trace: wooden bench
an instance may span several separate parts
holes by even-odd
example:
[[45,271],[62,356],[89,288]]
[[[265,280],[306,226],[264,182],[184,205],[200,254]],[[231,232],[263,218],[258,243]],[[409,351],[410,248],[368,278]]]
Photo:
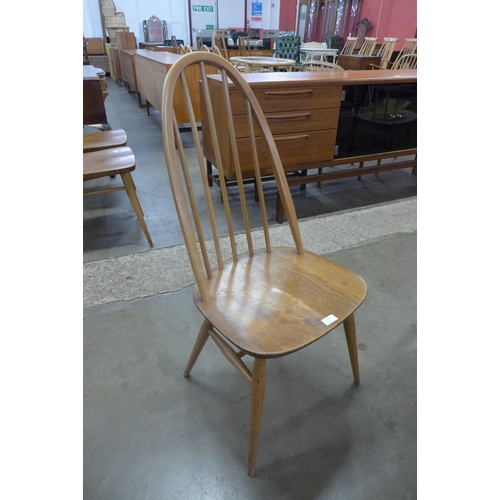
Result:
[[119,148],[106,149],[83,154],[83,182],[102,177],[120,175],[124,185],[108,188],[102,188],[84,192],[84,196],[89,195],[105,193],[121,190],[125,190],[127,194],[141,226],[148,242],[150,247],[154,247],[146,224],[141,206],[137,197],[136,190],[131,174],[135,169],[136,163],[135,156],[129,147],[117,147]]

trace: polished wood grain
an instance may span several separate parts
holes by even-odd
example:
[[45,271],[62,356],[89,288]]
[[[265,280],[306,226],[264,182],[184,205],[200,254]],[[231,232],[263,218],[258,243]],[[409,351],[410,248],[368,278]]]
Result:
[[[190,376],[197,360],[208,339],[212,339],[227,360],[250,386],[250,423],[247,473],[251,477],[256,473],[257,453],[265,397],[267,360],[294,353],[319,340],[336,327],[343,324],[354,383],[360,382],[354,314],[366,297],[367,286],[364,280],[353,271],[304,249],[297,219],[280,154],[262,107],[240,72],[222,57],[202,51],[182,56],[168,71],[163,92],[162,131],[166,162],[173,197],[195,281],[193,300],[204,318],[184,372],[185,377]],[[192,103],[185,97],[198,163],[194,168],[188,161],[179,128],[179,121],[174,104],[176,91],[181,83],[186,96],[190,94],[188,79],[183,77],[186,71],[198,67],[205,120],[203,128],[203,143],[211,142],[214,156],[220,164],[222,148],[229,142],[234,162],[239,200],[231,202],[225,181],[221,179],[221,190],[225,221],[218,220],[204,168],[203,148],[197,129],[197,123]],[[274,246],[269,229],[259,157],[259,150],[265,150],[287,217],[292,247]],[[249,157],[252,164],[261,215],[259,230],[251,226],[244,189],[243,165],[247,164]],[[221,92],[214,92],[208,77],[209,67],[220,72]],[[238,241],[232,222],[236,214],[243,219],[244,233]],[[234,107],[246,110],[246,124],[241,118],[236,126]],[[239,142],[237,128],[249,134],[244,149]],[[227,123],[227,134],[217,126],[216,115],[221,115]],[[202,184],[204,197],[195,193],[193,176]],[[228,241],[220,241],[219,224],[227,228]],[[242,359],[246,356],[253,357],[252,371]],[[269,109],[278,112],[280,104],[273,103]]]
[[132,177],[131,172],[135,169],[136,163],[135,156],[129,147],[114,148],[85,153],[83,155],[83,182],[103,177],[113,177],[119,174],[124,185],[107,188],[102,188],[84,191],[84,196],[107,193],[121,190],[125,190],[129,199],[150,247],[153,247],[153,243],[143,215],[142,208],[137,197],[135,186]]
[[[162,104],[162,96],[164,80],[171,67],[182,55],[166,52],[157,52],[139,49],[134,52],[134,60],[138,90],[142,96],[146,99],[146,106],[149,114],[149,105],[154,106],[157,110],[161,110]],[[198,121],[201,121],[200,102],[198,91],[198,82],[200,78],[200,73],[198,68],[192,68],[187,71],[186,76],[190,90],[194,99],[193,103],[196,117]],[[180,90],[176,93],[174,105],[180,123],[189,122],[189,116],[183,103],[184,99]]]
[[[417,82],[417,70],[367,70],[275,73],[246,73],[241,76],[251,87],[266,117],[278,149],[283,167],[286,172],[302,172],[300,177],[289,178],[289,184],[300,184],[303,188],[307,183],[359,175],[359,167],[324,173],[323,168],[359,162],[362,168],[365,162],[376,160],[378,165],[363,170],[363,174],[411,167],[416,168],[416,158],[410,162],[401,160],[388,165],[380,163],[380,159],[416,155],[416,149],[386,151],[361,157],[335,159],[335,152],[339,114],[343,90],[352,85],[387,85]],[[207,174],[210,182],[220,184],[221,176],[230,182],[236,179],[235,163],[230,145],[228,122],[222,113],[215,116],[216,126],[220,139],[220,160],[217,161],[210,136],[210,127],[206,127],[204,131],[208,140],[204,141],[204,154],[207,161]],[[250,152],[250,135],[246,125],[244,101],[230,90],[230,95],[237,142],[245,153],[240,160],[243,178],[254,178],[253,165]],[[261,174],[272,175],[271,160],[257,135]],[[208,76],[211,93],[223,102],[223,85],[220,75]],[[283,213],[278,196],[275,218],[279,223],[283,221]],[[202,129],[208,120],[202,101]],[[318,174],[309,174],[312,169],[317,170]],[[217,167],[217,173],[213,173],[212,166]]]
[[128,139],[126,132],[122,129],[116,129],[114,130],[108,130],[97,133],[87,134],[83,134],[83,151],[84,153],[126,146]]

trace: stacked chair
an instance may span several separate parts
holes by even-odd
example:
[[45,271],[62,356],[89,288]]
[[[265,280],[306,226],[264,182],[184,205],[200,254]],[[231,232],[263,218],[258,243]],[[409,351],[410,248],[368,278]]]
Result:
[[83,135],[83,182],[104,177],[114,178],[119,174],[123,185],[105,188],[101,188],[84,191],[84,196],[106,193],[122,190],[126,192],[150,247],[154,246],[145,221],[143,212],[136,193],[136,188],[132,178],[131,172],[135,170],[136,164],[135,156],[127,144],[128,139],[125,131],[121,129],[109,130]]

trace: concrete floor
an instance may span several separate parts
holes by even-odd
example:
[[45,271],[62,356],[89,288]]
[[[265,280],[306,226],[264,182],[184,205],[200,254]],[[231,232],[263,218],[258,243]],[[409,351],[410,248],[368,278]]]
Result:
[[[411,499],[417,498],[416,371],[416,177],[405,171],[323,184],[321,189],[309,184],[305,193],[296,189],[294,197],[306,247],[357,271],[368,282],[368,297],[356,314],[361,378],[361,385],[354,386],[342,329],[338,329],[303,351],[268,363],[268,382],[255,479],[246,475],[247,440],[249,416],[249,388],[211,342],[206,346],[188,380],[181,376],[202,318],[191,300],[192,281],[177,260],[182,253],[182,241],[172,206],[161,144],[159,113],[138,108],[136,96],[108,78],[109,95],[105,103],[112,128],[125,128],[138,162],[134,178],[155,248],[150,250],[124,192],[84,198],[84,268],[86,299],[83,316],[83,476],[84,498],[109,500],[202,499]],[[162,281],[161,286],[143,289],[144,281]],[[186,280],[178,282],[171,274],[180,269]],[[286,226],[273,225],[273,234],[279,236]],[[144,265],[156,266],[157,272],[143,273]]]

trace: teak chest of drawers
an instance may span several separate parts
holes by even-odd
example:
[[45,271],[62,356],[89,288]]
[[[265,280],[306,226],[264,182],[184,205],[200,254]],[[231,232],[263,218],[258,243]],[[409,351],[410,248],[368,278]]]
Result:
[[[303,185],[307,183],[411,167],[416,171],[416,70],[368,70],[360,71],[255,73],[244,74],[258,100],[267,119],[286,172],[298,172],[299,176],[290,176],[289,185]],[[224,110],[220,110],[215,117],[217,126],[222,136],[220,143],[222,165],[216,165],[211,139],[206,133],[203,137],[204,152],[207,163],[207,173],[210,184],[218,181],[220,174],[230,181],[235,179],[235,169],[229,142],[229,133]],[[250,151],[248,133],[244,108],[236,93],[231,95],[232,114],[235,122],[238,146],[243,152]],[[210,92],[220,96],[219,102],[223,103],[220,75],[210,75],[209,80]],[[254,177],[251,155],[242,155],[249,159],[242,166],[243,175],[250,179]],[[264,153],[258,158],[262,175],[270,174],[269,164]],[[335,171],[323,172],[323,168],[359,163],[359,167]],[[201,104],[202,131],[209,128],[202,125],[207,120],[203,98]],[[382,163],[382,159],[407,157],[403,160]],[[282,217],[279,200],[276,218],[281,223]],[[376,159],[376,166],[364,167],[364,163]],[[319,169],[316,174],[310,174],[311,169]],[[217,168],[218,174],[214,175],[212,165]]]

